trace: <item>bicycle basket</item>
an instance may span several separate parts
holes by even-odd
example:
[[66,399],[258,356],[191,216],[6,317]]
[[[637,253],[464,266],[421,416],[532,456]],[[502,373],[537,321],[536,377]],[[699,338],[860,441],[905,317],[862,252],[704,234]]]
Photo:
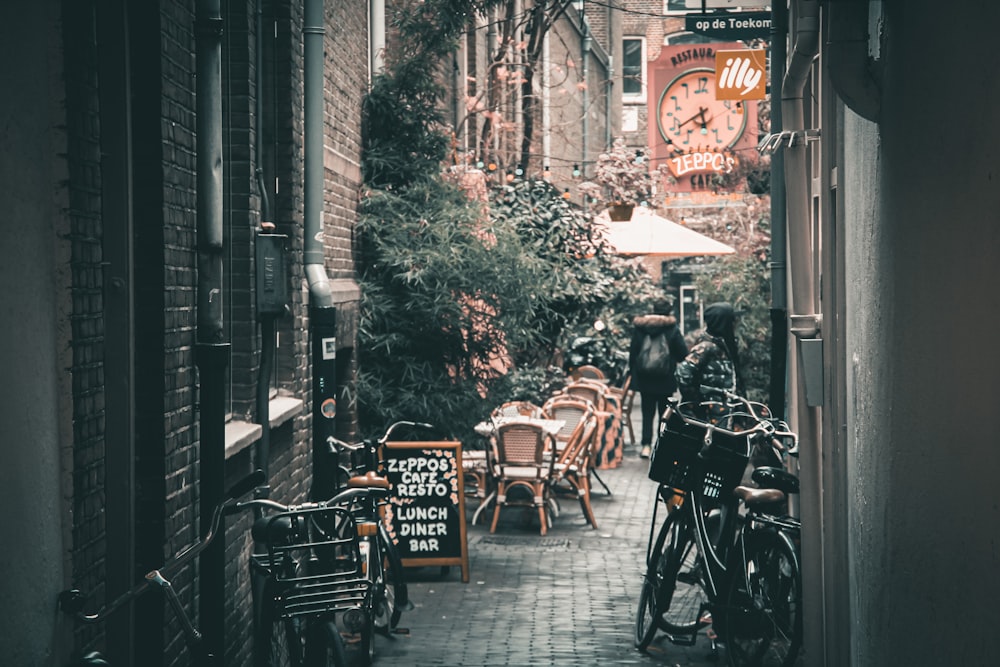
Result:
[[749,444],[747,435],[731,434],[715,429],[712,425],[683,415],[674,408],[668,408],[664,415],[658,439],[651,455],[648,476],[654,481],[684,491],[699,491],[707,498],[716,499],[735,488],[744,473],[749,456]]
[[267,553],[254,556],[255,566],[268,569],[276,585],[275,601],[282,618],[349,610],[361,607],[367,595],[370,584],[363,574],[355,520],[349,512],[340,507],[317,507],[273,514],[257,520],[254,527],[255,540],[266,542]]

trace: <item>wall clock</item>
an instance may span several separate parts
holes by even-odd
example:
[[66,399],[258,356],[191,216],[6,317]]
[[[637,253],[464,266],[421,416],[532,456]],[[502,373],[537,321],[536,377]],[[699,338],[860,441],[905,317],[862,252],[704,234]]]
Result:
[[657,122],[660,135],[674,152],[685,152],[693,150],[722,150],[730,148],[741,138],[746,125],[746,116],[743,102],[716,99],[714,70],[707,68],[696,68],[680,73],[663,89],[657,108]]

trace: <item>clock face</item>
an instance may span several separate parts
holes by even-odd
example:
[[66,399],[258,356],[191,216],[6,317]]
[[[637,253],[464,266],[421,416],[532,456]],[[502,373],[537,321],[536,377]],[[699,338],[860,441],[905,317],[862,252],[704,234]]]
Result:
[[685,152],[698,149],[707,150],[720,150],[732,147],[742,135],[746,124],[746,116],[742,102],[716,99],[714,69],[698,68],[681,73],[668,84],[661,95],[657,110],[657,121],[660,134],[674,152]]

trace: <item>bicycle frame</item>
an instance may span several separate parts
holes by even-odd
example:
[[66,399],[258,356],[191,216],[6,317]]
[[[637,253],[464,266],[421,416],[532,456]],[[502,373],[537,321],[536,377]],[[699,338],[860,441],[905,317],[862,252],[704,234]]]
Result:
[[86,597],[79,589],[72,589],[61,592],[59,596],[59,607],[64,612],[75,616],[85,623],[97,623],[105,620],[128,603],[156,587],[162,591],[180,623],[187,644],[194,657],[195,664],[204,667],[222,665],[223,657],[209,653],[200,631],[192,623],[172,585],[170,579],[208,547],[218,535],[222,517],[237,511],[240,506],[235,500],[263,484],[264,474],[258,470],[242,480],[229,490],[223,502],[214,509],[206,535],[160,567],[146,574],[144,580],[95,612],[85,612]]

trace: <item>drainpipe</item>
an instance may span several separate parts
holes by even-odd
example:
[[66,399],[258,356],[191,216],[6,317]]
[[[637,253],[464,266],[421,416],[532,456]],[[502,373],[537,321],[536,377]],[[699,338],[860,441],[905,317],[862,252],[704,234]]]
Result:
[[[208,532],[214,507],[223,500],[225,455],[225,370],[229,360],[230,346],[225,340],[223,325],[223,221],[222,106],[221,70],[222,21],[219,0],[198,0],[196,8],[196,191],[197,252],[198,258],[196,355],[200,384],[200,528],[202,537]],[[199,590],[200,616],[207,650],[218,657],[224,654],[224,540],[218,540],[202,553],[200,560]]]
[[825,570],[823,557],[822,474],[822,447],[817,406],[822,405],[822,379],[816,384],[816,375],[822,373],[821,315],[815,312],[808,160],[808,144],[804,118],[805,90],[819,47],[819,0],[795,0],[795,43],[782,85],[782,119],[792,139],[785,150],[785,180],[787,191],[787,231],[791,297],[790,329],[797,340],[796,353],[793,364],[797,371],[793,380],[794,402],[792,420],[799,432],[801,445],[799,474],[802,484],[799,512],[802,522],[802,549],[804,644],[809,652],[809,664],[825,665],[826,650],[824,611]]
[[304,12],[304,222],[304,268],[309,290],[309,323],[311,347],[313,463],[312,468],[312,499],[323,500],[332,497],[336,481],[329,457],[324,455],[327,440],[335,434],[336,399],[336,313],[331,285],[326,272],[323,240],[324,136],[324,49],[325,23],[324,0],[306,0]]
[[588,117],[589,97],[588,93],[589,75],[589,65],[591,45],[591,37],[585,13],[585,5],[581,5],[580,15],[582,26],[582,44],[581,48],[583,88],[582,93],[582,133],[581,144],[582,148],[581,163],[582,173],[587,174],[588,148]]
[[[783,419],[785,415],[788,331],[787,318],[787,263],[785,179],[784,151],[777,151],[772,155],[770,184],[772,237],[771,242],[771,314],[772,336],[769,399],[769,406],[773,414]],[[783,80],[787,56],[788,9],[784,1],[772,2],[771,39],[771,135],[779,135],[783,129],[782,105],[780,101],[780,87],[775,83]],[[775,97],[779,98],[778,103],[774,103]]]
[[270,380],[273,370],[277,343],[276,318],[284,314],[287,307],[287,277],[284,258],[284,244],[286,236],[272,233],[275,228],[272,218],[269,194],[262,166],[263,156],[263,50],[264,34],[262,3],[258,2],[256,16],[257,43],[256,50],[256,91],[255,111],[256,117],[255,150],[257,165],[255,172],[260,201],[260,227],[255,242],[255,267],[257,314],[261,329],[261,356],[255,396],[257,419],[262,428],[261,437],[255,448],[255,467],[263,471],[265,480],[269,481],[270,439]]
[[385,0],[371,0],[370,5],[370,12],[371,48],[370,61],[371,73],[374,74],[382,72],[384,65],[384,54],[386,42],[385,25]]
[[853,112],[870,121],[878,122],[880,107],[880,89],[881,73],[870,56],[869,49],[869,19],[870,5],[875,3],[848,2],[844,3],[829,3],[826,14],[829,25],[827,42],[824,48],[829,76],[833,87],[844,102]]

